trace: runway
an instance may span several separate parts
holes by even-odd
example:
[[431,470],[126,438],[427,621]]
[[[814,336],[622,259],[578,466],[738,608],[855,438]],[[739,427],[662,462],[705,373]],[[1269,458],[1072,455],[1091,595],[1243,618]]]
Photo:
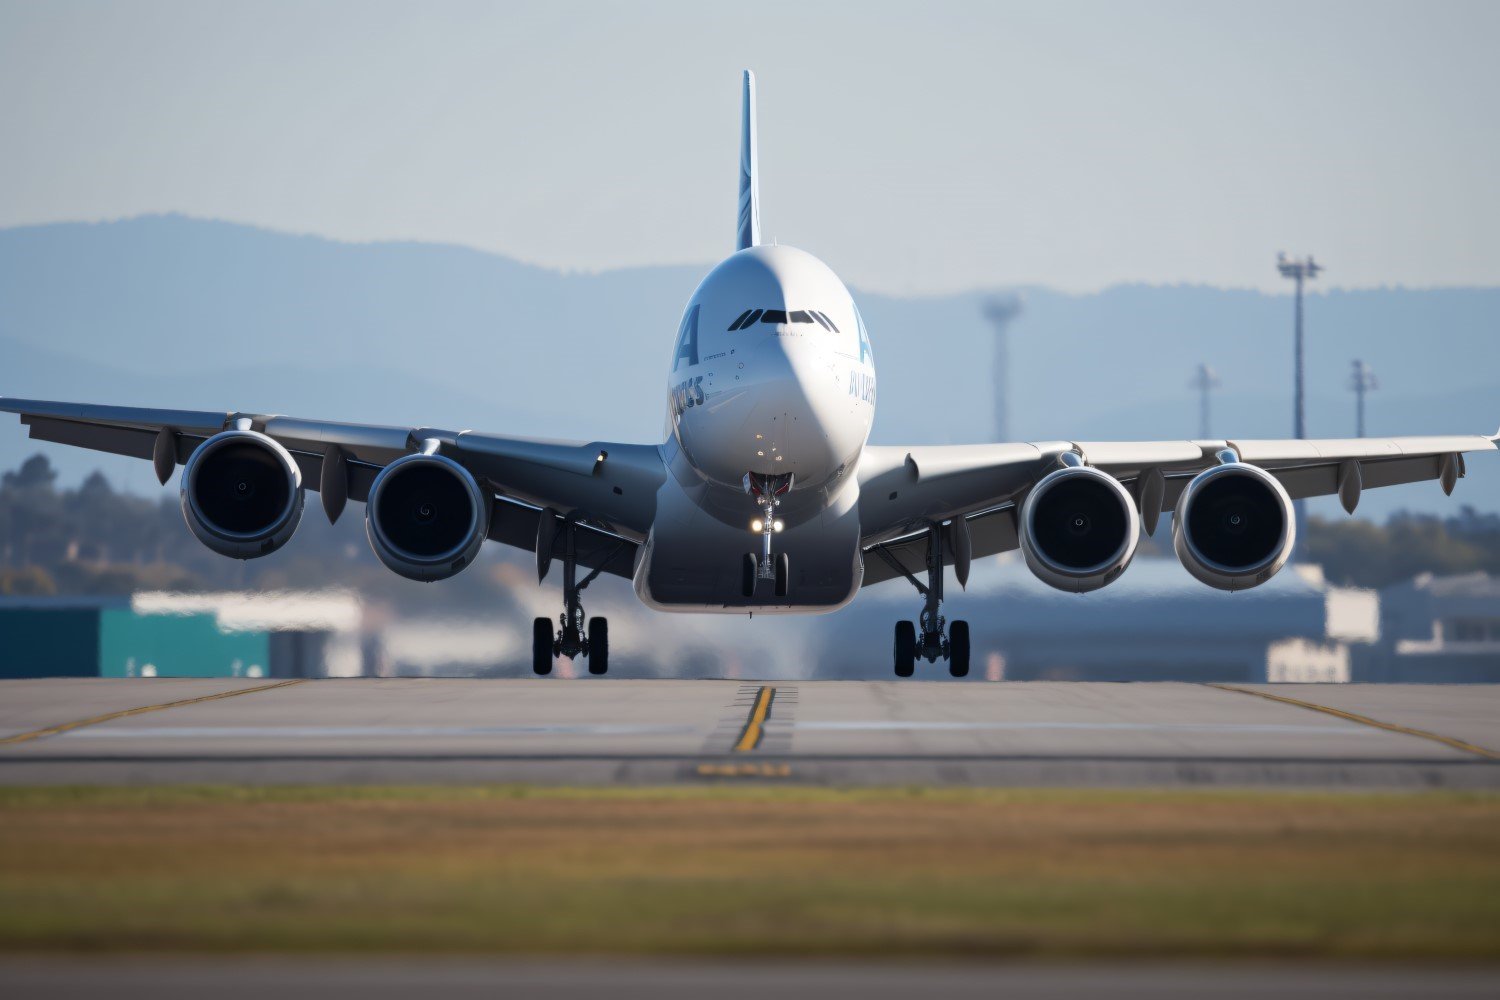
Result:
[[0,960],[0,979],[20,995],[87,999],[107,994],[124,1000],[217,997],[233,1000],[269,996],[382,1000],[419,994],[483,998],[507,993],[564,1000],[599,997],[687,1000],[708,995],[734,1000],[766,997],[820,997],[843,992],[877,1000],[925,994],[957,998],[1009,997],[1018,1000],[1069,1000],[1079,996],[1244,1000],[1274,996],[1288,1000],[1335,997],[1382,998],[1476,998],[1493,996],[1494,970],[1488,967],[1337,966],[1277,963],[1240,963],[1020,964],[1009,966],[946,963],[895,964],[762,961],[738,963],[605,962],[575,958],[566,962],[392,959],[234,958],[230,959],[70,958]]
[[0,784],[307,783],[321,784],[530,782],[565,785],[659,784],[755,781],[825,785],[1116,786],[1255,786],[1341,788],[1500,788],[1500,686],[1427,686],[1119,684],[548,679],[524,680],[373,679],[284,682],[189,679],[60,679],[7,681],[0,685]]

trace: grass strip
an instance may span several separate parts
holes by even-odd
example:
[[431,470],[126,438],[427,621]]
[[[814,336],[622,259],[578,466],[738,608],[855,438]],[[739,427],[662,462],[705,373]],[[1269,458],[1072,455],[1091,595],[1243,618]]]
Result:
[[0,949],[11,951],[387,952],[549,955],[1108,957],[1295,957],[1433,960],[1500,958],[1500,796],[1474,793],[1370,794],[1240,791],[734,788],[284,787],[0,788]]

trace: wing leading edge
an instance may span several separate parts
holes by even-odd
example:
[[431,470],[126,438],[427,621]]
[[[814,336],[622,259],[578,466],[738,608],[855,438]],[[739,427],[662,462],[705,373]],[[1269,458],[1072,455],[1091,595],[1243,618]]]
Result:
[[1052,442],[1017,444],[867,448],[860,467],[862,545],[866,552],[864,584],[868,585],[926,569],[928,524],[946,522],[944,562],[952,565],[955,551],[967,544],[972,559],[1017,548],[1016,510],[1032,485],[1055,468],[1064,452],[1075,452],[1087,463],[1118,478],[1134,494],[1147,532],[1153,532],[1160,514],[1172,511],[1184,487],[1197,474],[1218,463],[1219,452],[1231,449],[1240,460],[1266,469],[1280,481],[1292,499],[1337,495],[1352,514],[1363,490],[1436,479],[1449,494],[1466,472],[1464,454],[1496,450],[1500,432],[1492,436],[1475,435],[1315,440],[1224,440],[1141,442]]
[[[580,524],[579,562],[626,578],[632,574],[635,553],[652,521],[657,488],[666,475],[657,447],[606,442],[568,443],[436,429],[353,424],[230,411],[169,410],[0,397],[0,412],[17,413],[32,439],[153,461],[162,483],[209,437],[248,421],[248,427],[272,437],[289,451],[302,472],[304,487],[323,494],[325,511],[335,521],[345,498],[365,502],[375,477],[383,466],[436,440],[438,452],[465,466],[493,495],[490,539],[534,552],[539,544],[561,556],[562,532],[542,528],[544,518]],[[338,489],[329,489],[331,474],[339,474]]]

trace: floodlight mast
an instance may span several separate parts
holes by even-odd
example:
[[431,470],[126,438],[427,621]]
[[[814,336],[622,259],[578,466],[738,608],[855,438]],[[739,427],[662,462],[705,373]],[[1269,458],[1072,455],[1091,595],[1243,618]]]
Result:
[[1357,359],[1352,362],[1352,369],[1348,387],[1356,394],[1356,436],[1363,439],[1366,435],[1365,408],[1365,398],[1367,393],[1380,388],[1378,379],[1368,365],[1361,360]]
[[[1299,440],[1306,438],[1305,417],[1305,376],[1303,318],[1303,288],[1305,281],[1313,279],[1323,268],[1309,255],[1305,258],[1290,258],[1283,252],[1278,254],[1278,269],[1281,275],[1295,280],[1295,364],[1294,437]],[[1293,504],[1297,535],[1305,538],[1306,516],[1305,501],[1300,499]]]
[[1200,363],[1187,387],[1197,390],[1200,394],[1200,440],[1208,440],[1211,436],[1210,403],[1210,392],[1221,385],[1221,381],[1216,371],[1206,363]]
[[995,440],[1002,442],[1010,441],[1011,430],[1009,416],[1010,372],[1009,331],[1013,322],[1024,310],[1024,298],[1019,294],[992,297],[985,302],[982,308],[983,315],[993,326],[996,332],[994,351],[993,378],[995,397]]
[[1303,311],[1303,282],[1315,278],[1324,268],[1310,255],[1305,258],[1288,258],[1284,252],[1278,254],[1278,269],[1281,275],[1295,280],[1295,390],[1294,413],[1294,437],[1299,440],[1306,438],[1305,417],[1305,397]]

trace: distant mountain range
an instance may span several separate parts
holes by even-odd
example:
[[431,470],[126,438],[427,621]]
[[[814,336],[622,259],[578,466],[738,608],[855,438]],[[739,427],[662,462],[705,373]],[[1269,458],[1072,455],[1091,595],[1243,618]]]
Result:
[[[667,361],[682,307],[707,267],[645,267],[604,273],[562,273],[459,247],[411,243],[349,244],[179,216],[154,216],[100,224],[57,224],[0,230],[0,394],[293,413],[325,418],[477,428],[530,435],[653,441],[661,436]],[[1084,296],[1026,287],[1024,312],[1012,327],[1012,430],[1026,440],[1197,436],[1197,401],[1186,382],[1200,360],[1221,372],[1212,430],[1219,436],[1282,437],[1291,433],[1291,297],[1193,286],[1123,286]],[[1315,437],[1352,435],[1354,402],[1344,387],[1352,358],[1364,358],[1383,381],[1369,403],[1370,433],[1493,432],[1500,423],[1500,288],[1414,290],[1316,291],[1307,299],[1309,430]],[[980,314],[986,291],[927,298],[896,298],[855,291],[871,333],[881,380],[877,443],[979,442],[993,438],[992,331]],[[51,448],[66,477],[100,465],[134,489],[155,488],[148,467]],[[1449,509],[1433,485],[1368,495],[1364,510]],[[1500,460],[1474,462],[1462,498],[1485,510],[1500,502]],[[10,422],[0,422],[0,466],[9,468],[34,448]]]

